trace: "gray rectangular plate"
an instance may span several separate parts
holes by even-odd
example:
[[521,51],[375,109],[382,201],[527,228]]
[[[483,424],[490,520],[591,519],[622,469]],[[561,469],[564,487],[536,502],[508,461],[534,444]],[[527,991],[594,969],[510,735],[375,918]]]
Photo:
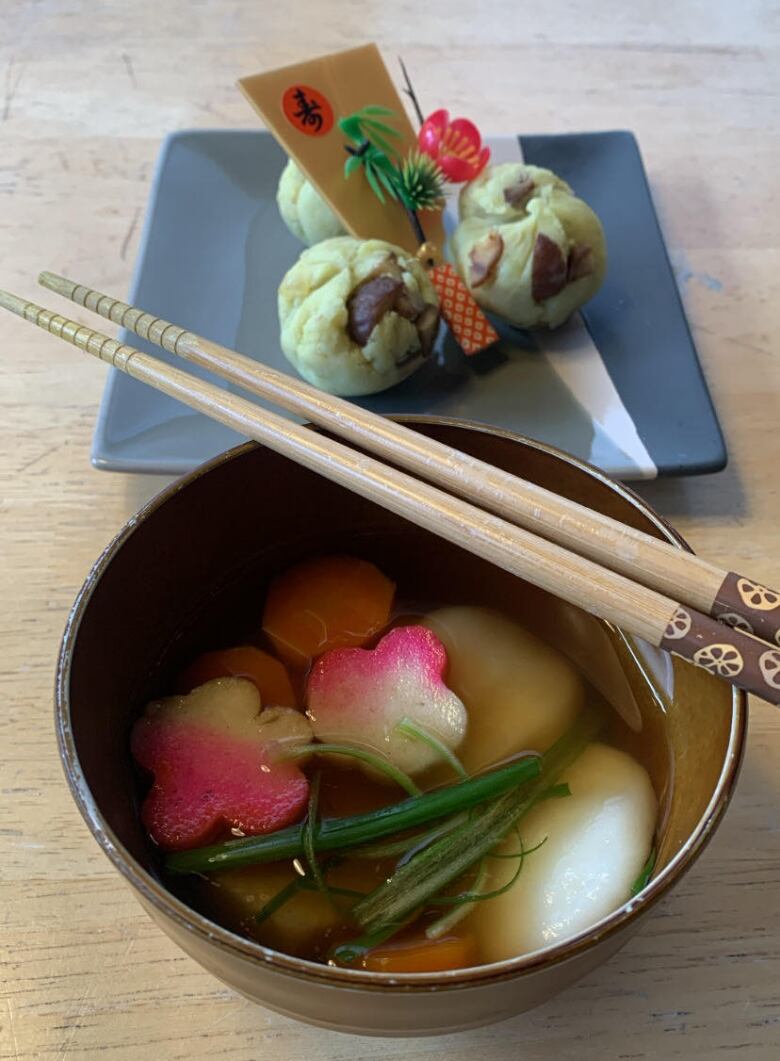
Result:
[[[500,346],[468,360],[447,336],[435,359],[401,385],[359,402],[381,413],[428,413],[486,422],[549,442],[626,479],[715,471],[726,465],[725,447],[692,341],[651,200],[636,142],[629,132],[491,139],[495,158],[517,157],[556,170],[597,211],[605,227],[610,265],[603,288],[571,325],[552,333],[531,335],[503,326]],[[275,204],[276,185],[286,157],[271,136],[259,131],[184,131],[170,136],[161,149],[129,301],[145,310],[285,371],[292,371],[279,350],[276,296],[279,283],[302,249],[282,223]],[[92,462],[101,469],[177,474],[188,470],[239,441],[236,434],[117,371],[110,370],[93,441]],[[123,340],[173,363],[167,354],[124,332]]]

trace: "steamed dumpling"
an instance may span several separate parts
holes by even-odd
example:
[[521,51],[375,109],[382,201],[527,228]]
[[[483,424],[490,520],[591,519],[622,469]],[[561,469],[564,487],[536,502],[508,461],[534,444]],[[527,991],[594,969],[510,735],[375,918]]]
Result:
[[439,321],[438,298],[424,266],[405,250],[381,240],[361,240],[346,236],[324,241],[302,253],[297,263],[286,274],[279,289],[278,300],[282,352],[307,381],[330,393],[348,396],[373,394],[400,382],[420,367],[431,352]]
[[461,220],[451,239],[456,265],[479,305],[520,327],[559,326],[600,288],[606,269],[606,248],[600,221],[590,206],[574,195],[570,187],[551,171],[522,163],[507,163],[486,168],[481,175],[462,189],[459,204]]
[[532,200],[545,200],[556,204],[558,199],[573,196],[572,188],[551,170],[519,162],[510,162],[486,167],[478,177],[463,186],[459,196],[458,207],[460,219],[474,218],[503,223],[515,220],[523,216],[528,205]]
[[[615,748],[594,742],[561,777],[570,784],[571,796],[541,802],[521,821],[518,830],[525,850],[545,841],[541,847],[526,857],[520,876],[505,894],[478,904],[469,919],[482,942],[482,959],[487,962],[511,958],[561,942],[589,928],[628,900],[633,882],[637,879],[651,849],[657,813],[657,801],[647,772],[634,758]],[[490,889],[499,888],[510,880],[518,867],[514,859],[491,859]],[[513,833],[503,845],[503,853],[519,851],[520,839]]]
[[466,770],[473,772],[524,750],[546,751],[569,727],[584,704],[584,686],[579,674],[564,655],[523,627],[488,609],[456,605],[435,611],[423,621],[444,643],[449,659],[446,682],[467,707],[469,722],[469,739],[461,751]]
[[340,220],[306,177],[294,161],[289,159],[282,173],[277,190],[277,203],[281,216],[291,233],[303,242],[310,246],[324,240],[343,235],[345,230]]

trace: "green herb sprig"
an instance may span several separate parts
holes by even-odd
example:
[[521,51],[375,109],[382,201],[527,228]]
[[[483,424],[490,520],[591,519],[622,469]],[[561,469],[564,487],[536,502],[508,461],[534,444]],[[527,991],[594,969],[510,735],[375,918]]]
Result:
[[363,897],[365,893],[352,889],[335,886],[324,880],[324,876],[333,865],[335,861],[328,861],[321,866],[321,883],[306,876],[295,878],[283,887],[268,900],[254,916],[254,921],[257,926],[263,923],[302,891],[321,891],[332,901],[337,897],[344,897],[354,899]]
[[323,892],[327,890],[316,855],[315,843],[318,824],[317,820],[321,779],[321,772],[317,770],[310,785],[307,816],[303,826],[303,837],[304,851],[308,865],[317,889]]
[[390,879],[381,884],[355,905],[351,914],[367,935],[372,935],[392,924],[401,924],[495,848],[521,819],[557,782],[561,774],[581,753],[603,725],[603,714],[590,708],[581,714],[571,729],[542,756],[540,773],[531,783],[507,792],[470,817],[463,825],[429,846],[396,870]]
[[630,892],[632,898],[638,895],[646,886],[650,881],[655,865],[657,858],[657,852],[655,848],[652,848],[644,865],[637,878],[632,885]]
[[425,744],[438,755],[440,759],[447,763],[460,778],[465,779],[469,776],[461,762],[448,746],[441,741],[435,734],[408,716],[404,716],[395,726],[395,730],[406,736]]

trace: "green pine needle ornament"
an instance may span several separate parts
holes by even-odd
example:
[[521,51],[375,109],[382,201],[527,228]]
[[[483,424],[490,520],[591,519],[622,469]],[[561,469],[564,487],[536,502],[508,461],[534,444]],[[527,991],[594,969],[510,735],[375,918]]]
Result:
[[399,197],[407,208],[414,211],[437,209],[443,205],[445,178],[437,163],[428,156],[414,149],[398,168],[397,184]]

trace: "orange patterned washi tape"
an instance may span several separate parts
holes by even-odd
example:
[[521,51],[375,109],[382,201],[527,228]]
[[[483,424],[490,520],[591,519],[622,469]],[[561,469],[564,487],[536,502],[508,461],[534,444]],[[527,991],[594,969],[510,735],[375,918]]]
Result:
[[467,355],[472,355],[494,344],[500,338],[482,311],[464,282],[454,268],[448,264],[436,266],[429,274],[440,300],[441,312],[458,343]]

